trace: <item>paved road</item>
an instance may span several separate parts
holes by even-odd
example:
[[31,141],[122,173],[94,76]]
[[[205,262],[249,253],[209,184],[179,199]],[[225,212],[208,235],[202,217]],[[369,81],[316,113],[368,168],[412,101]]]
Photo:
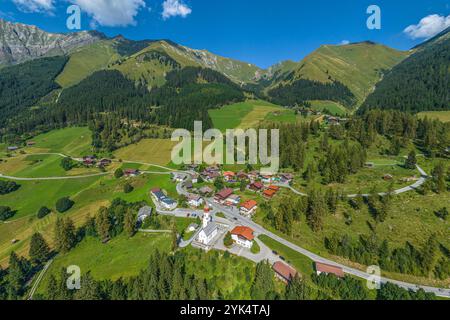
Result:
[[[258,224],[240,215],[238,210],[228,208],[228,207],[221,206],[215,203],[209,198],[208,203],[216,210],[222,212],[231,220],[250,227],[255,231],[256,235],[265,235],[290,248],[310,258],[311,260],[341,267],[346,273],[368,280],[372,280],[372,275],[357,269],[351,268],[322,257],[296,245],[267,230]],[[421,288],[428,292],[432,292],[438,296],[450,298],[450,289],[445,289],[426,286],[422,286],[386,278],[382,277],[380,281],[384,283],[388,282],[393,283],[401,287],[415,291]]]
[[[372,275],[357,269],[351,268],[328,259],[319,256],[284,239],[269,231],[252,221],[240,215],[238,209],[232,209],[227,207],[219,206],[210,199],[206,201],[211,205],[215,212],[223,212],[227,218],[235,222],[252,228],[257,235],[262,234],[268,236],[286,246],[308,257],[314,261],[321,262],[341,267],[347,273],[368,280],[372,279]],[[390,282],[407,289],[416,290],[421,288],[428,292],[432,292],[438,296],[450,298],[450,289],[445,289],[426,286],[422,286],[386,278],[382,276],[381,283]],[[193,213],[198,216],[202,214],[201,210],[178,209],[171,211],[167,211],[160,209],[157,204],[157,211],[159,214],[183,217]],[[413,185],[393,191],[398,194],[414,190],[421,186],[426,180],[429,177],[423,169],[417,166],[417,168],[421,174],[421,178]],[[134,163],[158,167],[173,172],[181,172],[189,175],[192,173],[185,171],[178,171],[163,166],[140,162],[132,161],[122,161],[125,163]],[[19,180],[23,179],[28,180],[55,180],[59,178],[19,178],[4,176],[0,174],[0,177]],[[187,191],[183,187],[181,182],[177,186],[177,192],[187,195]],[[289,188],[298,195],[307,196],[307,195],[289,186],[281,185],[280,186]],[[88,176],[80,177],[58,177],[65,179],[72,179],[90,177]],[[97,175],[111,174],[109,173],[101,173]],[[57,154],[63,157],[68,157],[62,154]],[[190,242],[183,243],[188,245]],[[354,196],[349,194],[349,197]]]
[[44,267],[39,274],[38,277],[32,287],[30,291],[28,300],[32,300],[35,293],[39,285],[48,269],[52,263],[53,262],[53,258],[46,263]]
[[112,173],[106,172],[101,172],[103,173],[99,173],[87,175],[76,176],[56,177],[49,177],[31,178],[27,178],[8,176],[4,175],[0,173],[0,178],[3,178],[11,180],[22,181],[39,181],[60,180],[81,179],[100,176],[110,175]]
[[[421,176],[415,183],[409,186],[395,190],[391,193],[395,195],[396,195],[416,190],[420,187],[425,183],[429,176],[420,166],[416,165],[418,171],[420,172]],[[308,196],[308,195],[297,190],[291,186],[287,184],[274,184],[277,186],[290,189],[293,192],[298,195],[303,196]],[[349,198],[355,198],[359,196],[368,197],[371,195],[369,194],[350,194],[346,196]],[[389,193],[385,192],[383,193],[379,193],[380,196],[385,196]]]

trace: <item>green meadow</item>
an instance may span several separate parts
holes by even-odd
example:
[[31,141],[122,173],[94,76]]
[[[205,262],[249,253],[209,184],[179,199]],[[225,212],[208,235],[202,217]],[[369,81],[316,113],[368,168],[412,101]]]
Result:
[[87,155],[91,153],[92,134],[88,127],[69,127],[64,129],[54,130],[36,137],[31,140],[36,143],[29,150],[38,149],[43,152],[56,153],[62,153],[71,156],[77,157]]
[[[241,128],[244,129],[256,127],[263,121],[271,117],[270,114],[274,114],[273,115],[271,120],[280,121],[289,121],[287,122],[295,121],[292,116],[294,114],[281,107],[262,100],[249,100],[247,101],[225,106],[219,109],[212,109],[208,111],[213,123],[214,127],[222,131],[229,129]],[[280,119],[275,119],[277,114],[281,115]]]
[[47,272],[39,287],[38,292],[45,292],[49,277],[52,274],[59,278],[61,270],[73,265],[79,266],[83,275],[89,271],[95,279],[102,280],[115,280],[137,275],[148,263],[149,258],[152,252],[156,250],[167,252],[170,250],[171,240],[171,234],[150,234],[138,233],[132,238],[122,235],[104,244],[98,239],[88,237],[67,254],[62,255],[58,255]]
[[333,114],[339,116],[344,116],[349,113],[349,112],[350,111],[340,104],[336,102],[330,101],[309,101],[311,104],[311,108],[314,110],[324,112],[322,111],[327,110]]

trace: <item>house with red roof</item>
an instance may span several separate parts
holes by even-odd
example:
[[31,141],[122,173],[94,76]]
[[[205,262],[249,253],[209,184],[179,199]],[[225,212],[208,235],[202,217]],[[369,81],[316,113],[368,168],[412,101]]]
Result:
[[231,235],[234,242],[239,245],[246,248],[250,248],[253,246],[254,234],[254,230],[248,227],[244,226],[237,226],[231,231]]
[[272,267],[274,271],[276,276],[282,281],[286,283],[290,281],[297,275],[297,271],[289,266],[285,264],[280,261],[274,263]]
[[246,201],[240,205],[240,214],[247,217],[250,217],[256,212],[257,208],[257,202],[254,200],[248,200]]
[[233,181],[235,180],[236,174],[233,172],[229,171],[225,171],[223,174],[224,180],[228,182]]
[[267,189],[263,191],[263,196],[267,199],[271,199],[275,196],[276,192],[276,191],[271,189]]
[[343,278],[345,274],[344,273],[343,269],[340,267],[327,264],[319,262],[315,262],[315,264],[317,275],[319,275],[323,273],[326,274],[332,274],[338,277],[339,278]]

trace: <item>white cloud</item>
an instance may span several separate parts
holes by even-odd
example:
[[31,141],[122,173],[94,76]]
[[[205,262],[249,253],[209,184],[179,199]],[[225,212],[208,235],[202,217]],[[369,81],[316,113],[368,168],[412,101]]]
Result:
[[53,11],[54,7],[53,0],[13,0],[14,4],[18,7],[18,9],[25,12],[29,12],[33,13],[42,12],[50,13]]
[[445,16],[441,16],[437,14],[433,14],[428,16],[424,18],[416,25],[411,25],[407,27],[404,31],[410,38],[414,39],[425,38],[425,39],[430,38],[449,27],[450,27],[450,15],[446,17]]
[[92,17],[91,25],[98,25],[110,27],[121,26],[136,25],[137,23],[135,19],[140,9],[146,7],[145,0],[71,0],[72,3],[79,5],[82,11]]
[[191,14],[192,10],[189,6],[188,6],[181,0],[165,0],[163,4],[163,11],[162,15],[163,19],[167,19],[171,17],[181,16],[183,18]]
[[344,40],[340,42],[340,45],[346,45],[350,44],[350,41],[348,40]]

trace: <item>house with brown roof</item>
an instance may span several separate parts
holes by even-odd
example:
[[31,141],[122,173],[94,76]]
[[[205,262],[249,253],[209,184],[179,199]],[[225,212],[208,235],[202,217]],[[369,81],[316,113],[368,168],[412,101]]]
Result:
[[250,183],[249,189],[254,191],[257,192],[261,191],[264,187],[263,183],[261,182],[255,182],[251,184]]
[[250,248],[253,246],[254,234],[254,230],[248,227],[244,226],[237,226],[231,231],[232,239],[235,243],[241,246],[246,248]]
[[286,283],[290,281],[297,275],[297,271],[289,266],[279,261],[274,263],[272,267],[277,277],[278,278],[282,281]]
[[215,195],[214,200],[215,202],[223,204],[228,198],[229,197],[233,194],[233,189],[229,188],[227,188],[222,190]]
[[340,278],[343,278],[345,274],[344,273],[343,269],[340,267],[327,264],[319,262],[315,262],[316,271],[317,275],[319,275],[323,273],[326,274],[332,274]]
[[240,205],[240,214],[247,217],[250,217],[256,212],[257,208],[257,202],[254,200],[248,200],[246,201]]
[[128,177],[132,177],[136,176],[140,174],[140,171],[137,169],[127,169],[125,170],[124,171],[124,175]]

